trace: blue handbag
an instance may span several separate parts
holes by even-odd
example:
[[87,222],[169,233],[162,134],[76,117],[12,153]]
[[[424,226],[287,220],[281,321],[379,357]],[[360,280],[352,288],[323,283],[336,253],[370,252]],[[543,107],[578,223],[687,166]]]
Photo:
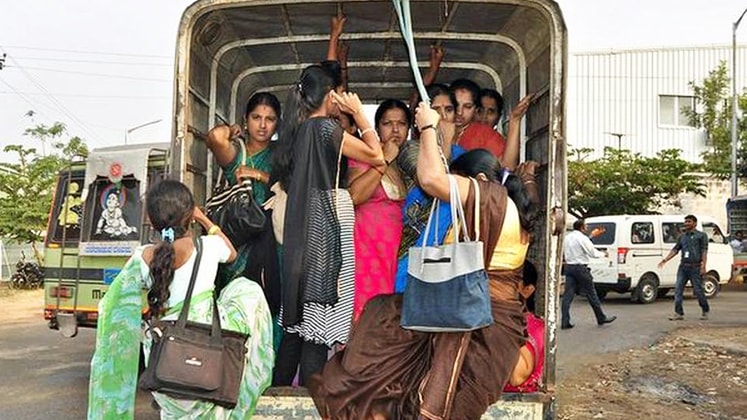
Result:
[[[428,246],[427,236],[422,246],[410,247],[408,259],[408,279],[403,298],[401,327],[408,329],[426,332],[459,332],[470,331],[490,325],[493,321],[490,298],[487,283],[488,279],[484,264],[483,244],[479,239],[480,225],[480,201],[479,188],[476,180],[471,179],[475,190],[475,227],[476,237],[474,241],[469,240],[464,213],[462,208],[457,184],[453,176],[449,175],[450,189],[450,202],[454,231],[454,243]],[[425,231],[428,234],[438,200],[434,200]],[[466,240],[459,241],[459,226]]]

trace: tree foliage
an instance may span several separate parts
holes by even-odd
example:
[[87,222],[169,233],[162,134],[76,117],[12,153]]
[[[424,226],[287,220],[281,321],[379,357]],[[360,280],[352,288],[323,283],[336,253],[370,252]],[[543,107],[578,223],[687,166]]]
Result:
[[36,245],[43,237],[54,192],[54,187],[57,175],[62,169],[66,168],[74,158],[87,156],[87,147],[82,139],[75,137],[65,140],[61,139],[67,132],[64,124],[57,122],[49,126],[40,124],[26,130],[24,134],[51,146],[51,153],[38,153],[36,148],[18,144],[9,145],[4,148],[5,153],[17,154],[15,163],[0,163],[0,235],[31,244],[40,260]]
[[588,157],[593,150],[588,148],[572,150],[569,154],[568,167],[568,203],[569,213],[579,218],[613,214],[655,214],[660,206],[669,204],[678,205],[678,195],[684,192],[690,192],[705,197],[705,187],[693,173],[698,167],[680,158],[680,149],[661,150],[655,157],[644,157],[637,153],[633,154],[628,150],[619,150],[607,147],[602,158],[592,161]]
[[[731,175],[731,139],[732,111],[731,80],[727,71],[726,63],[722,61],[699,85],[692,80],[689,85],[693,92],[697,106],[693,109],[687,108],[684,111],[693,125],[698,128],[704,129],[709,140],[711,147],[702,153],[703,163],[703,169],[718,179],[728,179]],[[737,173],[739,177],[747,177],[747,113],[738,122],[738,130]],[[747,94],[738,95],[739,109],[747,109]]]

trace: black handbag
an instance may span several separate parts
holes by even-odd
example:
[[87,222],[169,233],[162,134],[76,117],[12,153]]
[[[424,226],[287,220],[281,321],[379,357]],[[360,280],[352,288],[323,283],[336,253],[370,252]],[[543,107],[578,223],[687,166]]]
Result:
[[[207,200],[205,213],[213,222],[217,224],[233,244],[237,248],[249,242],[259,233],[265,229],[266,221],[266,216],[264,211],[254,198],[251,180],[242,180],[233,186],[229,186],[222,171],[215,186],[213,195]],[[239,139],[241,153],[239,162],[243,164],[246,153],[244,143]]]
[[157,391],[177,398],[202,400],[233,409],[237,404],[240,386],[244,369],[244,360],[247,350],[245,346],[248,335],[233,331],[221,329],[217,303],[213,294],[213,309],[212,324],[203,324],[187,320],[189,307],[202,254],[202,242],[200,238],[196,243],[197,255],[189,285],[178,320],[174,321],[155,321],[150,328],[153,341],[149,357],[149,363],[139,380],[140,388],[150,391]]

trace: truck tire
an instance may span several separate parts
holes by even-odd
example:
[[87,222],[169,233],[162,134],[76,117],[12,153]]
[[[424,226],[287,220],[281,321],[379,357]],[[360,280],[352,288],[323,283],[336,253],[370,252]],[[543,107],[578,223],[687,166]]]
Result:
[[655,275],[648,273],[642,276],[634,292],[634,296],[636,301],[642,304],[648,304],[653,302],[656,300],[658,291],[658,280]]
[[702,281],[703,287],[706,297],[710,299],[714,297],[719,293],[720,289],[720,285],[717,277],[714,273],[710,272],[704,275]]

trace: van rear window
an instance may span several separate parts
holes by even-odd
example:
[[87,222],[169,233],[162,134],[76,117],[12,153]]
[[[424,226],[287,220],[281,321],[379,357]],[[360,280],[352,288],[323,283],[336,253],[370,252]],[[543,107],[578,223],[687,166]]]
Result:
[[54,243],[61,243],[64,235],[66,245],[74,245],[78,243],[81,231],[80,224],[82,213],[81,193],[84,176],[84,171],[72,171],[72,173],[63,170],[58,178],[55,195],[55,200],[52,206],[48,227],[47,240]]
[[593,244],[598,245],[613,245],[616,231],[616,224],[612,222],[608,222],[606,223],[587,223],[587,232],[589,235]]
[[100,241],[131,241],[140,239],[142,203],[139,197],[139,186],[140,182],[131,175],[124,177],[119,184],[113,184],[107,178],[99,176],[92,184],[85,206],[85,215],[82,233],[82,238],[85,242]]

